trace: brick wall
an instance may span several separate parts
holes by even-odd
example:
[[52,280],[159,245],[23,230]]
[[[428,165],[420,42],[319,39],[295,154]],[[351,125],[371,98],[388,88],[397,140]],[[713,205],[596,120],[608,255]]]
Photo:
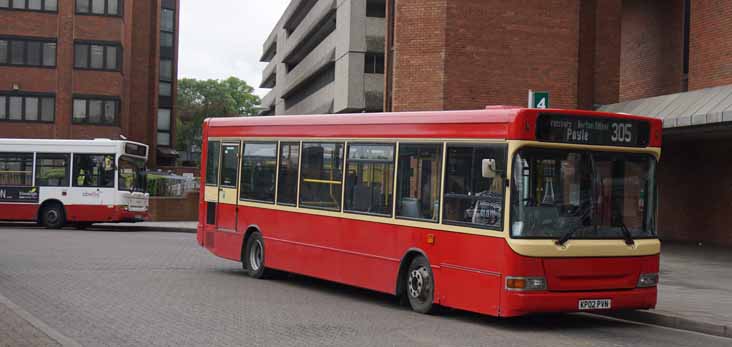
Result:
[[190,193],[181,198],[173,198],[151,197],[149,211],[152,221],[194,221],[198,220],[198,207],[199,193]]
[[623,0],[622,47],[620,70],[621,79],[620,94],[621,101],[674,93],[682,91],[683,63],[683,21],[684,17],[683,0]]
[[445,53],[445,38],[446,0],[400,0],[396,2],[395,17],[393,92],[393,111],[439,110],[444,108],[444,87],[445,71],[444,67]]
[[722,85],[732,84],[732,0],[692,0],[691,5],[690,65],[689,78],[689,90],[693,90]]
[[669,141],[668,135],[664,139],[663,155],[658,168],[659,202],[658,232],[663,241],[701,242],[732,246],[732,240],[729,236],[729,226],[732,222],[732,214],[728,213],[732,205],[732,166],[727,158],[728,153],[732,152],[732,142],[726,139],[706,140],[696,138],[683,141]]
[[576,107],[577,102],[578,30],[578,0],[522,1],[518,2],[474,0],[451,0],[447,8],[446,81],[446,109],[474,109],[493,104],[525,105],[527,98],[527,89],[546,90],[552,94],[551,105],[558,107]]
[[[151,145],[150,164],[156,167],[157,84],[159,73],[159,58],[158,54],[160,1],[140,0],[124,0],[124,16],[116,17],[75,14],[74,0],[58,0],[58,13],[0,10],[0,35],[57,38],[57,64],[56,69],[0,66],[0,91],[11,91],[13,83],[20,86],[20,92],[56,93],[55,124],[0,122],[0,137],[19,138],[71,138],[84,139],[108,137],[117,139],[121,133],[132,140]],[[74,69],[74,40],[119,42],[123,47],[122,72],[80,70]],[[117,126],[74,125],[72,121],[73,99],[74,94],[112,96],[119,97],[121,101]],[[174,65],[178,65],[176,53]]]

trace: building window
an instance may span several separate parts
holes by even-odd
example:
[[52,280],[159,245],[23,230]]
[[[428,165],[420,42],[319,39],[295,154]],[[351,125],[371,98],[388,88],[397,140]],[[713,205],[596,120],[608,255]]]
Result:
[[245,143],[242,163],[242,167],[240,191],[240,198],[244,200],[251,200],[274,203],[275,198],[275,182],[277,166],[277,143]]
[[365,53],[365,73],[376,74],[384,74],[384,68],[385,62],[383,53]]
[[302,156],[303,154],[302,169],[302,175],[300,189],[300,206],[318,209],[335,210],[340,210],[343,172],[343,143],[303,143]]
[[0,9],[30,10],[31,11],[57,12],[57,0],[0,0]]
[[160,25],[161,31],[174,32],[175,30],[175,11],[170,9],[163,8],[161,11],[161,16]]
[[32,186],[33,166],[33,153],[0,153],[0,186],[5,186],[28,187]]
[[118,123],[119,105],[119,98],[101,97],[75,97],[73,103],[73,122],[77,124],[115,125]]
[[74,187],[88,187],[113,188],[115,183],[115,156],[112,154],[74,154],[74,179],[73,183]]
[[171,133],[172,109],[158,109],[157,120],[157,146],[171,146]]
[[218,185],[218,180],[220,148],[220,142],[216,141],[209,141],[207,146],[206,167],[206,185]]
[[285,205],[296,205],[297,201],[297,192],[299,165],[300,147],[300,143],[281,143],[280,152],[277,203]]
[[164,49],[172,49],[174,46],[174,35],[173,33],[165,32],[161,32],[160,41],[161,50]]
[[39,154],[36,155],[36,186],[43,187],[69,187],[69,180],[70,154]]
[[168,97],[172,96],[172,83],[168,82],[160,82],[159,85],[159,95],[162,96],[168,96]]
[[0,96],[0,121],[15,121],[38,122],[54,122],[55,118],[55,97],[51,95],[27,95],[5,94]]
[[163,81],[172,81],[173,73],[173,69],[172,60],[161,59],[160,64],[160,80]]
[[447,151],[447,162],[446,166],[443,223],[501,230],[503,221],[503,208],[505,187],[506,159],[506,145],[449,145]]
[[55,67],[56,63],[56,45],[55,41],[40,39],[28,39],[6,38],[0,38],[0,65],[30,66],[35,67]]
[[91,43],[77,42],[75,45],[75,68],[80,69],[109,70],[107,71],[120,71],[121,67],[121,62],[122,48],[120,44],[98,43]]
[[404,218],[437,222],[439,217],[440,193],[440,178],[442,174],[442,144],[402,144],[399,148],[399,156],[397,186],[397,216]]
[[384,18],[386,17],[386,0],[367,0],[367,8],[366,15],[367,17]]
[[121,16],[122,0],[76,0],[76,13],[79,14],[99,15],[114,16]]
[[394,170],[394,144],[361,144],[348,146],[348,155],[345,193],[344,210],[348,211],[387,216],[392,216],[392,205]]

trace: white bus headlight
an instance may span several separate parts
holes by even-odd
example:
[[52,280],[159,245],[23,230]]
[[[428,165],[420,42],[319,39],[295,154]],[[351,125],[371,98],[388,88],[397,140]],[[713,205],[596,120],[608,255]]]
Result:
[[544,277],[506,277],[506,289],[514,291],[538,291],[547,289],[546,281]]
[[657,273],[648,273],[646,274],[641,274],[638,281],[637,286],[637,287],[642,288],[653,287],[657,285],[659,280],[659,274]]

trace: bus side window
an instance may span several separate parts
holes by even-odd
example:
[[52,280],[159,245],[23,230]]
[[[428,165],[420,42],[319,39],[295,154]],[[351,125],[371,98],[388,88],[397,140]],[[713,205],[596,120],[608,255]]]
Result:
[[[505,145],[488,145],[448,144],[446,169],[443,220],[444,224],[452,224],[502,230],[506,167],[506,155],[507,149]],[[484,166],[491,166],[488,171],[488,176],[484,170]]]
[[209,141],[208,146],[207,152],[206,169],[206,185],[218,185],[220,152],[220,141]]
[[70,154],[42,154],[38,153],[36,157],[36,186],[45,187],[68,187],[70,182],[69,172],[70,162]]
[[442,162],[443,148],[442,144],[399,144],[399,157],[397,181],[397,216],[399,217],[437,222],[439,217],[439,196],[442,171]]
[[335,210],[340,210],[341,204],[341,198],[343,170],[343,143],[303,143],[302,156],[303,154],[302,173],[300,199],[301,206],[318,209]]
[[394,172],[394,158],[395,146],[391,144],[349,144],[346,174],[346,180],[344,210],[351,212],[357,212],[387,216],[392,216],[392,203]]
[[280,152],[279,172],[278,183],[277,202],[278,204],[295,206],[297,202],[297,194],[298,176],[300,157],[300,144],[295,142],[296,143],[281,143]]
[[0,153],[0,186],[7,186],[28,187],[32,186],[33,166],[33,153]]
[[242,168],[240,190],[240,199],[268,202],[274,203],[275,193],[275,184],[277,164],[277,143],[245,143],[243,159],[241,164]]
[[108,188],[114,187],[115,168],[114,167],[114,155],[79,154],[74,154],[74,180],[73,182],[75,187],[85,187]]

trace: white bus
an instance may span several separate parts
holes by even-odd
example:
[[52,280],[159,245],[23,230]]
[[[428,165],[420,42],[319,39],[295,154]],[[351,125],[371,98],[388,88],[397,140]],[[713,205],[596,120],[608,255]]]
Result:
[[149,147],[135,142],[104,139],[86,140],[0,139],[0,221],[35,221],[48,228],[56,229],[68,225],[83,227],[100,222],[136,222],[148,219],[149,196],[145,191],[145,170]]

